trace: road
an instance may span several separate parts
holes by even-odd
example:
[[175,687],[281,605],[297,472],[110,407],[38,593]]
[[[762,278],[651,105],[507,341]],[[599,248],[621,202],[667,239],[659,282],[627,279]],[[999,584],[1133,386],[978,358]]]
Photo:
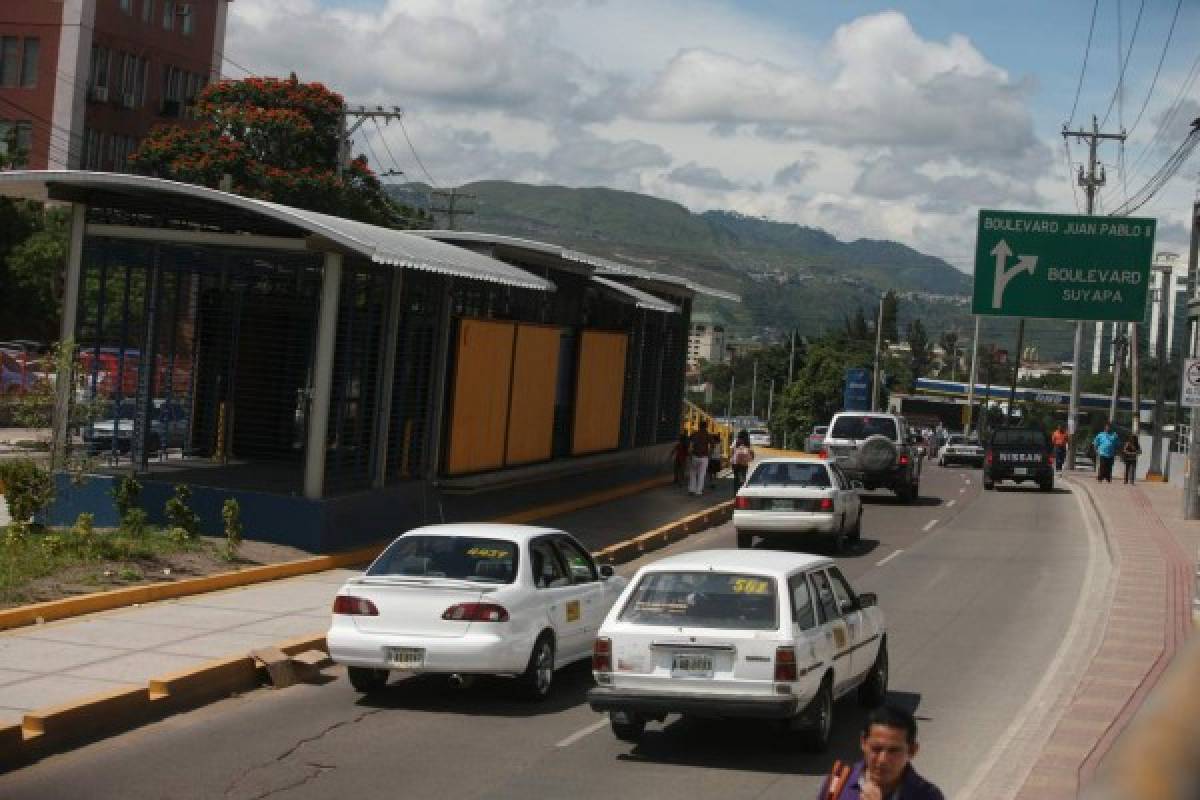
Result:
[[[120,798],[326,798],[334,796],[468,798],[779,798],[811,798],[834,757],[854,757],[861,713],[851,700],[838,705],[834,747],[824,756],[805,754],[759,725],[717,721],[655,724],[636,748],[617,741],[583,699],[592,679],[585,664],[562,672],[552,701],[538,707],[512,699],[499,680],[454,693],[425,680],[399,681],[378,696],[359,697],[338,670],[327,684],[254,692],[47,760],[0,779],[0,796],[10,800],[56,797]],[[927,466],[919,503],[904,507],[882,492],[867,494],[863,544],[837,560],[858,589],[878,592],[889,623],[892,701],[915,709],[922,728],[918,767],[953,796],[978,779],[1038,691],[1090,583],[1085,580],[1096,542],[1076,498],[1065,488],[1048,494],[1020,488],[982,493],[977,470],[940,468]],[[734,546],[734,531],[728,525],[688,538],[668,551]]]

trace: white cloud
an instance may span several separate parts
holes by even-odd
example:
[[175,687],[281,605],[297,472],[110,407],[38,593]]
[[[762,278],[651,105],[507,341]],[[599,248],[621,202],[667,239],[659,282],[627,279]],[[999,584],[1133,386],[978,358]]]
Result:
[[[1029,102],[1031,83],[992,64],[967,37],[924,38],[904,15],[893,11],[861,17],[841,26],[825,41],[811,41],[724,0],[641,0],[636,3],[592,0],[388,0],[381,9],[336,8],[337,0],[239,0],[230,6],[228,53],[261,74],[298,73],[304,80],[320,80],[354,101],[404,106],[412,142],[433,175],[443,184],[492,179],[620,188],[657,194],[696,209],[723,208],[826,228],[841,238],[893,238],[937,254],[956,254],[978,206],[1006,201],[1035,208],[1070,200],[1060,157],[1035,135]],[[413,179],[423,178],[396,125],[383,134],[401,168]],[[370,127],[376,155],[389,158]]]

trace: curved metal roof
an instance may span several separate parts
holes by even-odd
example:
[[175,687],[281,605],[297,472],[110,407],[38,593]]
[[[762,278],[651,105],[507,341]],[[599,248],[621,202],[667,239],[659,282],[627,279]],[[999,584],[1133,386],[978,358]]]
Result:
[[594,275],[590,280],[612,291],[624,296],[638,308],[665,313],[679,313],[678,307],[649,293],[623,283]]
[[72,170],[0,171],[0,196],[48,201],[51,186],[62,186],[84,191],[97,190],[120,193],[171,195],[209,202],[272,219],[325,238],[378,264],[422,270],[527,289],[552,291],[556,288],[552,282],[496,259],[410,232],[391,229],[190,184],[145,176]]

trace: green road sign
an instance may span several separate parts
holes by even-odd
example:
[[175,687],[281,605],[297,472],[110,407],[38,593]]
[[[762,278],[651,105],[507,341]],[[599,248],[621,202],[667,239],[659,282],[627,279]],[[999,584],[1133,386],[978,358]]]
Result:
[[977,237],[973,306],[973,313],[980,315],[1081,320],[1142,321],[1145,313],[1148,278],[1152,261],[1156,223],[1155,219],[1058,215],[1010,211],[980,210]]

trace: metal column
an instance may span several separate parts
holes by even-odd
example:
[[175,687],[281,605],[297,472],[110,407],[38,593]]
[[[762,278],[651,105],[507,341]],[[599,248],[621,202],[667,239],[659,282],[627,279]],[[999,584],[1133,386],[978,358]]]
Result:
[[379,402],[377,406],[374,470],[372,476],[372,486],[379,489],[385,484],[389,450],[390,425],[394,391],[394,375],[402,307],[403,271],[397,268],[392,279],[382,353],[382,367],[380,371]]
[[53,418],[53,439],[52,468],[64,468],[69,450],[69,416],[71,396],[74,384],[74,343],[80,293],[83,249],[87,206],[75,202],[72,206],[60,336],[60,353],[55,386],[55,404]]
[[307,438],[305,451],[304,492],[306,499],[320,499],[323,495],[330,401],[337,333],[337,326],[342,268],[342,256],[338,253],[326,253],[324,258],[321,300],[319,309],[317,339],[314,358],[312,397],[310,402]]

